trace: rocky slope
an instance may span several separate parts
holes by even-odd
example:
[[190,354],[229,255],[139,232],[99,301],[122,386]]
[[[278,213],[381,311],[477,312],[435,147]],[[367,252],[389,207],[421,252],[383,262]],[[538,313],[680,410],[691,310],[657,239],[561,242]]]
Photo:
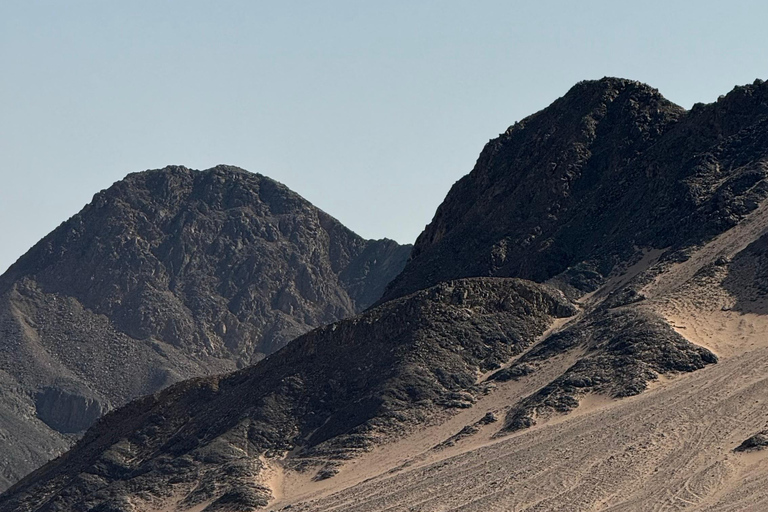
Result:
[[[636,314],[623,310],[589,313],[581,312],[557,289],[527,281],[505,278],[476,278],[445,282],[368,310],[365,314],[309,332],[255,366],[230,375],[187,381],[110,413],[93,426],[73,450],[16,485],[0,503],[0,510],[108,510],[125,511],[177,509],[253,510],[267,506],[278,496],[271,474],[290,471],[316,482],[334,478],[348,460],[365,455],[378,446],[389,445],[431,426],[439,425],[497,392],[498,383],[535,374],[539,363],[572,351],[577,362],[551,383],[525,399],[509,401],[507,418],[497,425],[498,435],[530,426],[547,414],[567,412],[579,406],[579,398],[590,391],[624,396],[637,394],[661,374],[687,373],[717,361],[709,350],[691,344],[652,313]],[[451,446],[499,419],[497,409],[442,443]],[[554,320],[571,318],[568,329],[539,340]],[[566,331],[596,338],[561,343]],[[613,316],[623,317],[624,329],[613,333]],[[594,324],[603,322],[605,331],[594,330]],[[577,353],[593,343],[587,355]],[[499,376],[512,369],[509,379]],[[407,452],[399,464],[409,462]],[[514,372],[523,364],[528,371]]]
[[[691,251],[686,261],[666,262],[658,252],[619,272],[593,294],[579,300],[582,313],[550,334],[490,376],[497,388],[449,420],[347,463],[325,486],[296,478],[290,472],[275,486],[281,494],[268,509],[300,511],[342,510],[359,512],[423,510],[498,511],[644,511],[649,510],[726,511],[765,510],[768,505],[768,453],[764,449],[767,431],[765,400],[768,389],[768,259],[768,201],[738,224]],[[632,389],[635,376],[680,364],[691,351],[707,356],[702,346],[718,354],[718,362],[689,373],[685,368],[667,371],[647,383],[642,393],[616,400],[611,398]],[[632,290],[644,299],[609,309],[610,295],[629,295]],[[621,320],[608,333],[600,327],[608,314]],[[700,345],[687,344],[677,354],[668,350],[683,338]],[[636,324],[642,317],[655,320]]]
[[630,260],[642,248],[667,249],[666,258],[685,257],[677,251],[702,242],[736,224],[768,195],[768,85],[758,81],[753,85],[738,87],[712,105],[697,104],[689,112],[663,98],[657,90],[638,82],[610,78],[580,83],[546,109],[517,123],[485,146],[472,172],[456,183],[417,242],[405,271],[388,287],[384,301],[448,278],[472,276],[513,276],[542,282],[555,277],[583,292],[594,290],[619,262]]
[[[364,315],[312,331],[256,366],[228,376],[188,381],[109,414],[91,429],[75,450],[39,471],[46,483],[42,486],[23,484],[2,510],[89,510],[97,506],[140,511],[174,498],[188,506],[213,502],[209,510],[223,509],[234,503],[246,507],[265,505],[273,495],[263,483],[267,460],[291,453],[290,464],[319,478],[331,476],[339,462],[376,444],[440,417],[450,410],[469,407],[484,391],[476,385],[476,373],[493,369],[532,343],[554,318],[575,314],[575,310],[557,290],[523,281],[478,279],[445,283],[368,311]],[[48,500],[52,489],[62,498]]]
[[473,173],[458,182],[419,240],[403,273],[393,282],[378,305],[355,317],[312,331],[256,365],[233,374],[184,382],[104,416],[70,452],[19,482],[0,498],[0,512],[13,511],[324,510],[646,510],[650,509],[761,510],[767,502],[768,460],[760,450],[733,451],[765,430],[764,392],[768,383],[768,304],[765,285],[768,219],[768,86],[760,82],[736,89],[713,105],[698,105],[689,112],[670,103],[648,86],[618,78],[580,83],[550,107],[519,123],[485,148]]
[[0,462],[0,489],[51,458],[109,409],[183,379],[230,370],[256,362],[311,328],[353,315],[377,300],[387,282],[402,269],[410,248],[388,240],[364,240],[284,186],[268,178],[232,167],[221,166],[201,172],[178,167],[133,174],[96,195],[91,203],[34,246],[0,278],[0,373],[7,391],[0,400],[0,437],[5,455]]

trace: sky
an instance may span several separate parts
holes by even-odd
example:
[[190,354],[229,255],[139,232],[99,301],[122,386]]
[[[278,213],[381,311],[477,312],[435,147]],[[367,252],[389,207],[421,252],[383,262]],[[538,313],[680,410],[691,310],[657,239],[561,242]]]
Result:
[[132,172],[175,164],[203,170],[223,162],[261,173],[285,184],[365,238],[389,238],[412,244],[456,180],[471,171],[482,146],[516,121],[547,106],[580,80],[617,76],[648,82],[671,100],[687,108],[696,102],[712,102],[739,84],[767,78],[768,2],[760,1],[503,1],[226,1],[70,1],[0,0],[0,273],[53,228],[77,212],[99,191]]

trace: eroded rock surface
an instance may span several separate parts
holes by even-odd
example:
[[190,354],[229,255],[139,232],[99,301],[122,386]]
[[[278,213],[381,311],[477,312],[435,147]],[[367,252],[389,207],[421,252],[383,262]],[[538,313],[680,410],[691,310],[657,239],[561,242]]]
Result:
[[768,447],[768,431],[762,431],[752,436],[747,439],[737,447],[734,451],[739,452],[744,452],[762,450]]
[[447,282],[375,308],[357,317],[311,331],[253,367],[228,375],[187,381],[110,413],[97,423],[68,455],[51,463],[34,476],[16,485],[0,503],[0,510],[91,510],[95,507],[111,507],[115,510],[146,510],[180,493],[185,506],[208,503],[211,511],[228,504],[250,511],[263,505],[273,494],[258,481],[266,459],[279,457],[296,470],[316,472],[320,478],[329,478],[338,463],[472,404],[481,391],[477,384],[477,374],[493,369],[531,344],[556,317],[572,315],[577,311],[556,289],[520,280],[482,278]]
[[35,398],[35,405],[37,417],[56,431],[63,433],[76,433],[84,431],[98,419],[107,410],[98,400],[88,396],[56,387],[49,387],[40,391]]

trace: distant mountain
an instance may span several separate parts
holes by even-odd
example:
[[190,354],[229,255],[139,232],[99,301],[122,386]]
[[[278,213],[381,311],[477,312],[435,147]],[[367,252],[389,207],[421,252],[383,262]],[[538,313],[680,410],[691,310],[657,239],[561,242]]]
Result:
[[474,170],[456,184],[415,246],[408,263],[377,304],[358,315],[309,332],[253,366],[226,375],[189,380],[106,414],[69,452],[18,482],[0,498],[0,512],[81,510],[95,512],[273,510],[310,511],[485,510],[760,510],[768,508],[768,473],[763,456],[768,363],[768,85],[761,82],[738,88],[714,104],[683,110],[646,85],[627,80],[609,78],[579,84],[546,109],[516,124],[485,148]]
[[410,249],[390,240],[366,241],[277,181],[233,167],[219,166],[202,172],[176,166],[133,174],[96,195],[90,204],[39,242],[0,278],[0,378],[6,391],[0,399],[0,448],[6,455],[0,461],[0,486],[4,487],[66,448],[74,435],[85,430],[106,411],[183,379],[226,371],[252,364],[312,328],[354,315],[375,301],[404,264]]

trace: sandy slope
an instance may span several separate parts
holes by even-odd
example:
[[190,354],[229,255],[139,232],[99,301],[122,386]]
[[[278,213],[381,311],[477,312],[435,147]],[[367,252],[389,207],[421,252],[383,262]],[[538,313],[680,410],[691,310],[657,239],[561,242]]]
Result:
[[[501,384],[476,405],[440,425],[430,427],[345,465],[337,476],[321,482],[312,482],[310,474],[282,473],[271,510],[405,511],[630,510],[644,511],[699,510],[768,510],[768,452],[736,453],[732,450],[749,436],[768,427],[768,301],[750,296],[749,264],[715,266],[716,259],[732,259],[768,230],[768,209],[764,206],[745,222],[696,251],[688,261],[668,266],[641,290],[648,299],[643,305],[663,314],[681,335],[716,352],[721,362],[694,373],[662,378],[639,396],[618,400],[589,395],[576,411],[566,416],[557,416],[530,429],[501,439],[492,438],[499,428],[498,422],[486,426],[478,433],[442,450],[433,448],[491,410],[501,415],[515,399],[529,394],[568,367],[577,355],[572,353],[552,360],[531,379]],[[652,251],[585,303],[590,303],[656,266],[661,251]],[[729,278],[730,290],[723,284]]]
[[[411,468],[392,475],[385,475],[295,508],[299,510],[633,510],[749,510],[764,510],[768,505],[768,455],[735,454],[731,451],[745,438],[765,427],[768,417],[765,402],[768,391],[768,349],[762,348],[701,371],[670,381],[642,395],[620,401],[592,404],[592,408],[518,435],[479,446],[467,446],[467,452]],[[743,484],[750,481],[759,493]]]

